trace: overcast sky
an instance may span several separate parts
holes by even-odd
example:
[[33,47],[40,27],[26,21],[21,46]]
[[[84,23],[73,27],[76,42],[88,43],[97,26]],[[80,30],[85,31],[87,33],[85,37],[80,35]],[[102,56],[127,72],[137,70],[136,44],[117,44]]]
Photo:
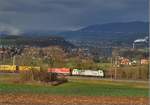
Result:
[[148,21],[148,0],[0,0],[0,30],[4,30],[7,29],[12,30],[16,29],[15,32],[22,30],[36,29],[39,30],[70,30],[70,29],[74,30],[89,25],[107,23],[112,22],[116,22],[137,21]]

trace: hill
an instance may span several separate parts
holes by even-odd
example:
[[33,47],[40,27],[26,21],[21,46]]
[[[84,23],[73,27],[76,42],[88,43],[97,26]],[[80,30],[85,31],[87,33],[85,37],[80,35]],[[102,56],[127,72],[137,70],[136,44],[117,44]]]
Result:
[[150,25],[146,22],[142,22],[134,21],[136,22],[132,22],[122,23],[124,22],[116,23],[101,24],[93,25],[89,26],[79,30],[77,31],[92,32],[105,32],[120,33],[136,33],[140,32],[141,33],[148,32],[149,28],[148,30],[148,25]]
[[146,37],[144,36],[148,36],[149,27],[149,23],[147,22],[140,22],[137,21],[133,22],[127,22],[113,23],[101,24],[91,25],[81,29],[74,31],[67,31],[59,33],[59,34],[67,39],[72,40],[78,40],[82,41],[87,40],[93,41],[98,40],[105,40],[118,41],[131,42],[136,39]]

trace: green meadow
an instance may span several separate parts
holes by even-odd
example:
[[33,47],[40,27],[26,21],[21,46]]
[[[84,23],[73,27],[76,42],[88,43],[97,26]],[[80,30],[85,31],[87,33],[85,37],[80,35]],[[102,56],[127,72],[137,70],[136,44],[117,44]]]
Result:
[[0,75],[0,93],[23,93],[42,94],[59,95],[78,96],[128,96],[133,97],[131,96],[138,97],[148,97],[148,93],[149,89],[148,87],[148,83],[137,83],[131,82],[118,82],[102,80],[77,80],[71,79],[66,83],[56,86],[52,86],[48,83],[43,84],[39,83],[17,83],[9,82],[9,77],[12,81],[12,79],[16,77],[17,76],[6,75],[4,76]]

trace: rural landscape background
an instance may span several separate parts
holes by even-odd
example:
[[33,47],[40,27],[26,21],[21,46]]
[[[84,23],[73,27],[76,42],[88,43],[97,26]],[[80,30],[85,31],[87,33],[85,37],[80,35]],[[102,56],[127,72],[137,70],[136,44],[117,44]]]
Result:
[[31,0],[11,0],[1,0],[0,3],[0,105],[149,105],[149,62],[149,31],[148,8],[148,0],[99,0]]

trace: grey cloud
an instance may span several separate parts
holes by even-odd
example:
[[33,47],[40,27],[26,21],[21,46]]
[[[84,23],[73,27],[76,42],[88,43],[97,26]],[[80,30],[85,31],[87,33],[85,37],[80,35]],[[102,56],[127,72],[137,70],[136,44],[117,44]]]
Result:
[[54,29],[58,30],[63,29],[74,29],[86,26],[88,25],[106,23],[110,22],[125,21],[148,21],[148,0],[1,0],[0,3],[0,23],[3,22],[7,24],[11,24],[13,26],[18,27],[22,29]]

